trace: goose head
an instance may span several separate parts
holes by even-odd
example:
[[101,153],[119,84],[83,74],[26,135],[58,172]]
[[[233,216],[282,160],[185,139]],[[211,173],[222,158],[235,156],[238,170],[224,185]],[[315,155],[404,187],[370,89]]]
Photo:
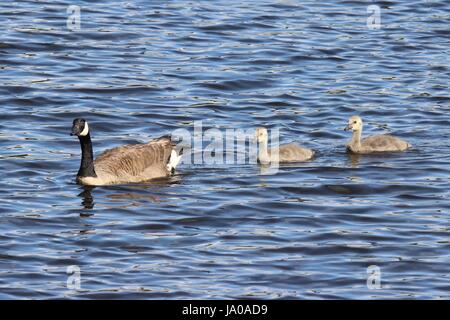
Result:
[[73,123],[71,135],[73,136],[75,135],[79,137],[83,137],[88,135],[89,133],[89,128],[88,124],[86,120],[81,118],[78,118],[73,121]]
[[354,132],[357,131],[361,131],[363,126],[363,124],[362,119],[358,116],[353,116],[349,118],[348,123],[345,129],[343,130],[347,131],[351,131],[350,130]]
[[263,127],[260,127],[256,129],[255,133],[255,137],[256,141],[261,143],[262,142],[266,142],[268,139],[268,134],[267,129]]

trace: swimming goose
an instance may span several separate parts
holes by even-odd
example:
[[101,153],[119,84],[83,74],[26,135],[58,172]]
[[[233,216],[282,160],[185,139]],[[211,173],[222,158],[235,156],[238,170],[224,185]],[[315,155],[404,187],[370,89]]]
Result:
[[276,151],[276,148],[268,150],[268,137],[267,128],[261,127],[256,129],[255,136],[258,143],[259,143],[258,162],[263,164],[267,164],[273,162],[283,163],[284,162],[299,162],[306,161],[312,159],[315,153],[314,151],[309,149],[303,148],[295,143],[291,143],[278,146],[278,155]]
[[181,152],[175,150],[170,137],[166,136],[153,140],[146,144],[141,144],[125,145],[105,151],[94,160],[89,126],[86,120],[82,119],[74,119],[71,134],[78,136],[80,142],[82,154],[80,167],[76,179],[79,184],[97,186],[104,185],[141,182],[155,178],[164,177],[171,175],[181,158]]
[[371,136],[366,138],[361,141],[361,137],[362,133],[363,125],[362,119],[358,116],[353,116],[349,119],[347,127],[343,130],[353,130],[353,135],[351,141],[347,145],[347,151],[355,153],[362,154],[378,152],[386,152],[403,151],[411,147],[411,144],[399,138],[389,135],[379,135]]

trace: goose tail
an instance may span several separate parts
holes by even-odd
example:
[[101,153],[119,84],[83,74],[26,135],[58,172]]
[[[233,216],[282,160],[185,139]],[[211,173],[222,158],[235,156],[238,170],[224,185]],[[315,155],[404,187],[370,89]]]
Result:
[[183,151],[183,149],[181,149],[178,153],[176,149],[172,149],[171,154],[169,158],[169,160],[166,166],[167,170],[171,173],[173,174],[175,171],[176,166],[178,165],[182,157]]

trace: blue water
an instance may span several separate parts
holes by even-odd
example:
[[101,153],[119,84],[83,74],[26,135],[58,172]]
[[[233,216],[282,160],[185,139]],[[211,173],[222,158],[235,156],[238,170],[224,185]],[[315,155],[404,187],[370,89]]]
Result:
[[[43,1],[0,2],[0,299],[96,298],[133,299],[245,298],[358,299],[405,298],[448,299],[450,290],[450,173],[449,28],[449,1],[263,1],[114,1],[95,3],[88,1]],[[263,125],[280,130],[281,142],[297,141],[318,151],[315,161],[281,167],[277,174],[267,176],[257,164],[233,165],[182,164],[173,178],[136,185],[84,188],[74,182],[80,159],[78,141],[69,135],[72,119],[82,116],[90,121],[95,153],[117,145],[146,141],[181,128],[193,131],[193,121],[202,121],[205,129],[248,129]],[[370,156],[349,156],[344,149],[350,135],[342,130],[351,114],[360,114],[365,121],[365,134],[391,133],[408,140],[414,147],[405,153]],[[80,30],[67,29],[68,5],[78,5],[81,10]],[[369,29],[367,6],[375,4],[381,9],[381,29]],[[373,264],[380,268],[381,288],[371,290],[367,285],[367,268]],[[67,266],[78,266],[81,277],[79,289],[68,286]]]

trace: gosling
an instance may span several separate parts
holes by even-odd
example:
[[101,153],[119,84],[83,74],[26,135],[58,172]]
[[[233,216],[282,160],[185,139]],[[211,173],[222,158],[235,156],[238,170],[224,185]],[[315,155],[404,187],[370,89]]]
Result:
[[283,163],[302,162],[310,160],[314,157],[315,153],[313,150],[307,149],[301,147],[295,143],[284,144],[279,146],[278,150],[275,148],[268,150],[268,133],[266,128],[261,127],[256,129],[255,136],[257,142],[259,143],[258,162],[262,164],[279,163]]
[[380,152],[393,152],[404,151],[411,147],[411,144],[399,138],[389,135],[378,135],[370,136],[366,138],[361,141],[361,137],[363,128],[363,123],[362,119],[358,116],[352,116],[348,121],[348,126],[343,130],[348,131],[350,130],[354,132],[352,138],[347,145],[347,151],[354,153],[360,154],[364,154]]

